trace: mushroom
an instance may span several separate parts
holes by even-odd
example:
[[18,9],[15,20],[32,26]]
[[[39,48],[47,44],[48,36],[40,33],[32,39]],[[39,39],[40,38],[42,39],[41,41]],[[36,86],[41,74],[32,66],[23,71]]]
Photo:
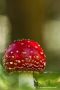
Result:
[[34,72],[39,72],[43,70],[44,70],[44,69],[46,65],[46,60],[45,55],[42,49],[38,43],[32,40],[28,39],[23,39],[19,40],[16,40],[9,45],[6,50],[3,57],[3,65],[5,69],[8,73],[15,73],[13,72],[18,73],[19,73],[19,86],[21,86],[25,84],[25,85],[30,87],[35,88],[34,85],[33,71]]

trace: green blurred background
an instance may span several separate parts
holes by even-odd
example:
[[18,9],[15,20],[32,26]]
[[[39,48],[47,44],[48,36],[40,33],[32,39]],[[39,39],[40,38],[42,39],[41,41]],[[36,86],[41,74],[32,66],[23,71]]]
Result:
[[[44,51],[46,56],[46,63],[47,61],[46,67],[44,71],[38,75],[34,75],[35,78],[40,82],[41,86],[45,86],[48,88],[43,88],[39,88],[39,90],[51,90],[49,89],[53,90],[53,88],[49,88],[47,87],[52,87],[53,86],[58,88],[54,88],[54,89],[58,90],[60,87],[60,0],[29,0],[0,0],[0,90],[25,90],[26,87],[19,88],[18,85],[18,80],[16,75],[9,75],[8,73],[4,72],[4,70],[2,66],[2,58],[5,50],[8,45],[13,41],[17,39],[21,39],[24,38],[28,39],[28,38],[36,41],[40,44]],[[12,87],[13,85],[13,89]]]

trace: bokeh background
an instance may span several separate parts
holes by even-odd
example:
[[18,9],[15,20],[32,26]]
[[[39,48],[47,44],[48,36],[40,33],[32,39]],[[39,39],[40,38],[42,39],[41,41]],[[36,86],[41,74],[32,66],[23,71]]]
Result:
[[[40,88],[39,90],[43,89],[44,90],[48,90],[48,86],[52,87],[53,86],[57,87],[57,89],[55,88],[57,90],[59,90],[58,89],[60,85],[60,0],[23,0],[0,0],[0,90],[21,90],[25,90],[25,87],[19,88],[18,85],[18,80],[16,75],[10,75],[4,71],[2,64],[2,58],[5,50],[8,45],[13,41],[17,39],[23,39],[21,38],[31,39],[36,41],[40,44],[44,51],[46,56],[46,67],[44,71],[38,75],[33,76],[40,82],[41,86],[47,86],[47,88]],[[53,88],[49,88],[49,90],[53,90]],[[12,88],[13,85],[13,89]]]

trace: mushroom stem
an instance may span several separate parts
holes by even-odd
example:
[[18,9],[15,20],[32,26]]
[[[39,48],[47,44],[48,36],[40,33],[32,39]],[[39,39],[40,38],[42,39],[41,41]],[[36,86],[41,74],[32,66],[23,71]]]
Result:
[[35,88],[34,84],[34,80],[33,75],[32,73],[23,73],[19,74],[19,85],[20,87],[24,85],[27,87],[34,88]]

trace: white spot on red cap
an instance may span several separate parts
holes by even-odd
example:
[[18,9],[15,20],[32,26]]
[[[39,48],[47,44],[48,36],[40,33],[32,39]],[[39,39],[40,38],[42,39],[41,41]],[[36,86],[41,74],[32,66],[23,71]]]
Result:
[[36,64],[39,64],[39,62],[36,62]]
[[27,41],[30,42],[30,40]]
[[18,60],[14,60],[17,62],[18,62]]
[[33,51],[30,52],[33,53]]
[[13,58],[14,58],[14,56],[10,56]]
[[39,43],[38,46],[40,46]]
[[46,62],[44,62],[44,66],[46,66]]
[[17,65],[17,63],[14,63],[14,65]]
[[[29,64],[29,63],[25,63],[25,65],[30,65]],[[28,67],[29,66],[27,66],[27,67]]]
[[17,49],[16,53],[20,52],[18,51]]
[[14,51],[9,52],[12,54],[13,52]]
[[18,64],[19,63],[22,61],[18,60]]
[[35,55],[36,59],[40,59],[39,58],[38,54],[36,57]]
[[38,46],[35,46],[35,48],[38,48]]
[[32,57],[33,56],[29,56],[30,60]]
[[26,52],[22,52],[22,54],[26,54]]
[[24,60],[20,60],[23,62],[24,62]]
[[21,64],[24,66],[25,66],[25,64]]
[[42,63],[42,60],[39,61]]
[[14,68],[9,68],[11,70]]
[[24,45],[24,43],[21,43],[21,45]]
[[40,54],[43,54],[43,52],[40,52]]
[[29,66],[32,66],[34,64],[29,64]]
[[10,62],[10,64],[13,64],[13,62]]
[[27,58],[25,58],[25,62],[28,62],[29,59]]
[[40,66],[38,65],[33,65],[37,68]]

